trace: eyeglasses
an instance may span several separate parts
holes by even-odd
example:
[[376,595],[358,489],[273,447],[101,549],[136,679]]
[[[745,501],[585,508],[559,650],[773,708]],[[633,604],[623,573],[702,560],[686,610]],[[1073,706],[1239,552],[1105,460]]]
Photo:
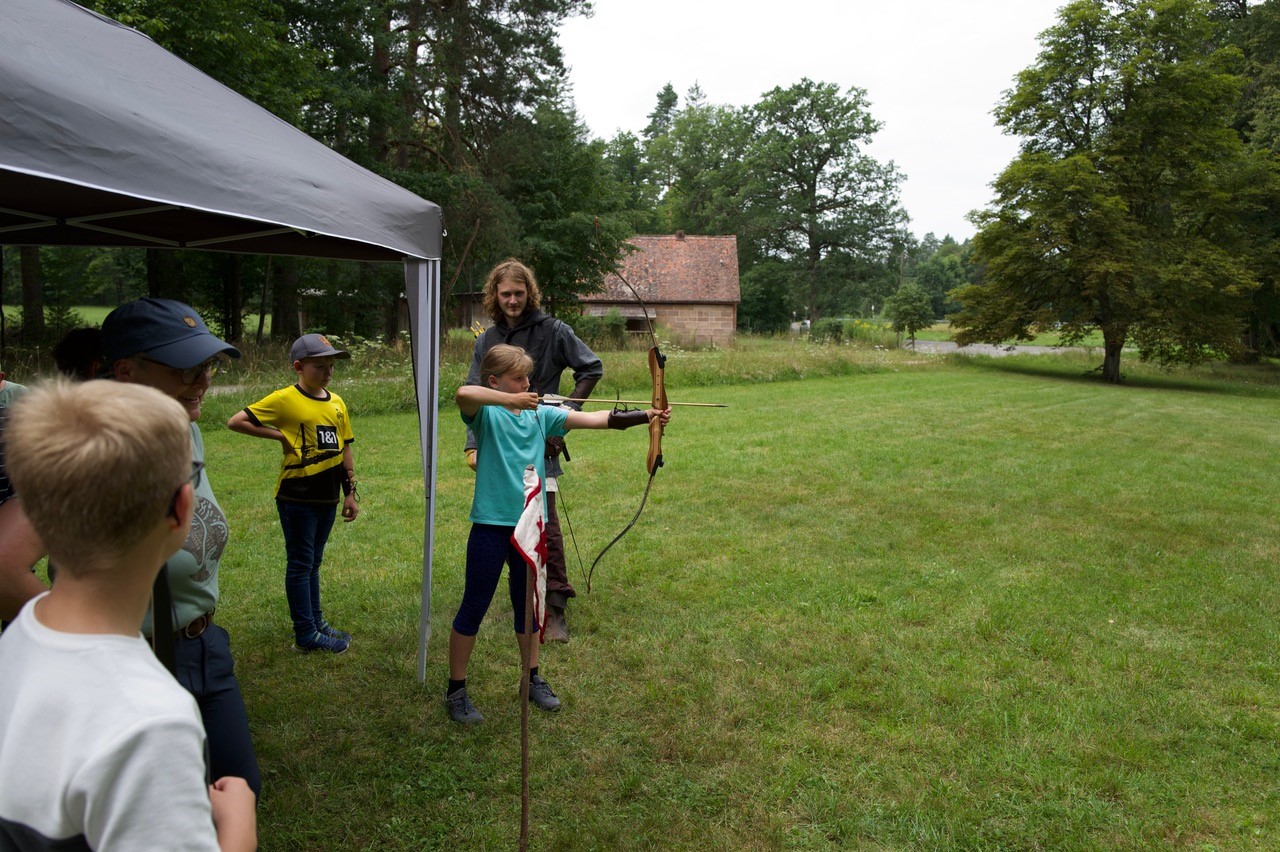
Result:
[[183,482],[174,492],[167,514],[177,520],[182,520],[178,517],[176,504],[182,488],[187,482],[191,483],[193,489],[198,489],[202,478],[202,472],[205,467],[205,463],[200,461],[193,461],[191,473],[188,479]]
[[183,369],[176,368],[142,355],[143,360],[168,368],[178,374],[183,384],[188,385],[194,384],[202,375],[207,375],[211,379],[217,375],[226,363],[221,357],[216,356],[194,367]]

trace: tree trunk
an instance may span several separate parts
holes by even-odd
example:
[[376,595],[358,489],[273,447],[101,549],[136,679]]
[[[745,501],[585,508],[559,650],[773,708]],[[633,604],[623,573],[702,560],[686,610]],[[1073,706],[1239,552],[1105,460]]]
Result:
[[402,128],[414,127],[420,117],[419,108],[422,98],[419,80],[419,54],[423,39],[423,23],[427,14],[424,4],[418,0],[407,4],[406,14],[407,22],[405,30],[406,46],[403,61],[404,65],[403,72],[406,82],[401,103],[403,113],[401,125],[402,130],[396,142],[395,164],[400,170],[408,169],[410,164],[409,136]]
[[243,256],[236,254],[223,256],[223,309],[222,324],[223,338],[229,342],[240,342],[243,336],[243,295],[242,291],[243,267]]
[[1102,370],[1103,379],[1108,382],[1119,384],[1122,380],[1120,369],[1120,360],[1126,336],[1126,330],[1103,328],[1104,344],[1104,360]]
[[400,294],[403,287],[388,282],[381,287],[384,293],[383,330],[383,339],[389,344],[394,343],[398,335],[400,314]]
[[259,304],[259,310],[258,325],[256,337],[256,343],[261,344],[263,339],[264,332],[265,318],[267,314],[268,306],[267,301],[272,270],[272,256],[268,255],[265,259],[265,266],[261,291],[261,296]]
[[[379,31],[374,33],[374,54],[372,58],[374,73],[382,87],[390,88],[390,75],[393,69],[390,41],[392,41],[392,16],[388,4],[379,7],[376,13],[376,26]],[[369,145],[374,153],[374,159],[379,162],[387,162],[390,148],[387,120],[384,115],[376,114],[369,115]]]
[[43,284],[41,271],[40,250],[39,246],[21,246],[20,252],[23,314],[22,341],[25,346],[32,346],[43,341],[45,334]]
[[291,258],[281,258],[277,265],[278,273],[272,292],[272,318],[271,339],[279,339],[292,340],[298,336],[297,327],[298,289],[299,274],[296,262]]
[[148,295],[152,298],[182,299],[179,283],[179,258],[174,250],[146,249]]
[[442,98],[444,103],[444,123],[445,143],[448,147],[451,171],[460,172],[467,159],[462,124],[462,94],[461,70],[467,61],[463,34],[465,30],[464,20],[469,5],[461,0],[447,0],[442,4],[440,29],[444,47],[439,52],[443,58],[444,74]]

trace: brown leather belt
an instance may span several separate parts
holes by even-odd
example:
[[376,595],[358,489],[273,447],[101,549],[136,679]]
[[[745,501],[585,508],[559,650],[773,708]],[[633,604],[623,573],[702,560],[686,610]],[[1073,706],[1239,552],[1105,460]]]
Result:
[[178,637],[184,637],[188,639],[193,639],[199,637],[212,623],[214,611],[212,610],[199,616],[187,625],[176,632]]

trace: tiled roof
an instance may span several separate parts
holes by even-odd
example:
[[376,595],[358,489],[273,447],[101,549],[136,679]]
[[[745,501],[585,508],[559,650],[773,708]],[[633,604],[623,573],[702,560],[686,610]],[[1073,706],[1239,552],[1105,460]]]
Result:
[[[640,250],[627,253],[622,262],[622,273],[646,303],[702,303],[737,304],[740,300],[736,236],[693,236],[679,232],[674,235],[646,235],[633,237],[627,241]],[[634,297],[614,274],[606,278],[604,291],[582,297],[582,302],[634,302]]]

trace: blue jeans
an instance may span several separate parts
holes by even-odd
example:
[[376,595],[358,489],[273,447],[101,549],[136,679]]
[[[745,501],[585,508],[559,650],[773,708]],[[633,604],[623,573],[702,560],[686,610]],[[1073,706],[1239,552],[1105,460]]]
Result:
[[325,546],[336,517],[337,505],[302,503],[277,499],[277,506],[284,536],[287,561],[285,580],[285,588],[296,640],[307,640],[324,622],[320,601],[319,571]]

